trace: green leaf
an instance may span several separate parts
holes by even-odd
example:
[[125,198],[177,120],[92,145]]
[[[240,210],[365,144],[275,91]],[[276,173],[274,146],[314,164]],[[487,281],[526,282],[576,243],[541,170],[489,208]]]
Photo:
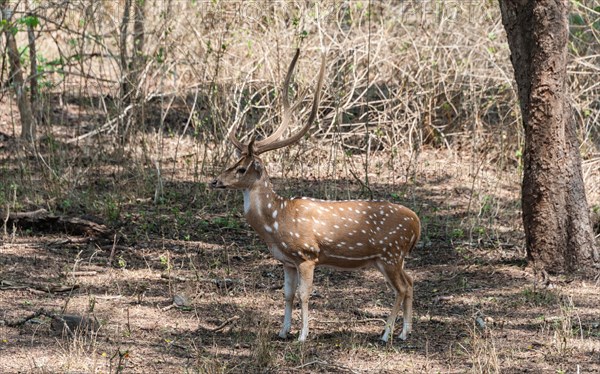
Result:
[[17,21],[21,24],[23,24],[31,28],[34,28],[38,26],[39,24],[39,18],[33,15],[30,15],[28,16],[23,17]]
[[569,17],[570,19],[570,23],[573,25],[585,25],[585,21],[581,15],[576,13],[575,14],[571,14]]

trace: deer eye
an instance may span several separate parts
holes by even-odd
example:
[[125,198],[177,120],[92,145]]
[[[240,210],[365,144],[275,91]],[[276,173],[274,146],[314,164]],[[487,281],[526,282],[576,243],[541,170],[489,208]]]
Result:
[[243,174],[246,172],[246,168],[242,167],[241,167],[237,169],[236,172],[236,173]]

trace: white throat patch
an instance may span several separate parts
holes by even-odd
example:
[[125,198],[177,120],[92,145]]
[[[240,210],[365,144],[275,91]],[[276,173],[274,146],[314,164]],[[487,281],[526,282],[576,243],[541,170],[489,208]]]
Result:
[[243,192],[244,202],[244,213],[247,215],[250,209],[250,191],[247,189],[246,188]]

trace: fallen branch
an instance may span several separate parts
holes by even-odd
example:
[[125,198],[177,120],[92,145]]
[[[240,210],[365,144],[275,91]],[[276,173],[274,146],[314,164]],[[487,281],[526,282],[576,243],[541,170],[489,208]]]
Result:
[[228,319],[218,326],[214,328],[209,330],[209,331],[213,332],[217,332],[221,330],[231,323],[238,320],[240,317],[237,315],[234,316]]
[[14,321],[4,321],[6,326],[11,327],[18,327],[22,326],[32,319],[42,316],[52,319],[51,326],[54,331],[59,332],[66,330],[70,336],[74,336],[74,330],[83,329],[96,330],[100,327],[97,321],[91,318],[77,315],[59,314],[47,311],[42,308],[28,316]]
[[13,322],[11,322],[7,320],[5,321],[5,325],[9,327],[18,327],[23,325],[29,321],[33,319],[46,314],[45,310],[43,308],[26,317]]
[[13,282],[4,280],[0,280],[0,291],[5,290],[11,290],[26,289],[30,291],[36,293],[55,293],[70,292],[79,288],[80,287],[78,284],[70,285],[59,285],[27,284],[17,284]]
[[93,276],[98,274],[98,271],[73,271],[69,272],[65,272],[61,274],[65,277],[70,277],[89,276]]
[[53,232],[60,231],[78,235],[101,236],[106,236],[113,231],[104,225],[83,218],[58,216],[52,214],[45,209],[38,209],[38,210],[26,212],[6,212],[0,211],[0,217],[4,217],[4,223],[5,227],[13,225],[22,229],[32,229],[40,231]]

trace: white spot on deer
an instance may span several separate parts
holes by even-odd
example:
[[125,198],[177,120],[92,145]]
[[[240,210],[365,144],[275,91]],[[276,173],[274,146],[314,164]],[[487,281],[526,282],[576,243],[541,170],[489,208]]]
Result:
[[264,184],[265,187],[268,187],[268,181],[265,181]]
[[310,245],[308,243],[304,243],[304,245],[306,248],[310,248]]
[[278,213],[277,209],[276,211],[275,209],[272,214],[272,217],[275,218],[277,217]]
[[382,210],[380,210],[379,214],[382,215],[384,215],[384,211]]
[[366,231],[364,229],[360,231],[363,232],[361,233],[366,234]]
[[279,226],[277,221],[275,221],[273,225],[273,229],[276,231],[278,231],[278,226]]
[[337,229],[339,229],[339,226],[337,225],[332,226]]
[[288,246],[285,242],[281,242],[281,245],[285,248],[289,247]]
[[270,233],[274,230],[268,225],[264,225],[264,229],[268,232]]
[[341,211],[344,211],[344,208],[343,207],[339,207],[340,212]]
[[[379,244],[383,244],[385,242],[383,240],[379,240]],[[385,250],[385,249],[384,248],[384,250]]]
[[351,246],[350,245],[349,250],[353,250],[354,248],[355,247]]
[[363,246],[363,243],[359,243],[361,242],[355,244],[358,246]]
[[271,203],[268,203],[267,206],[268,209],[271,209],[272,205]]
[[299,233],[296,232],[296,233],[293,234],[298,238],[300,237]]
[[404,217],[404,220],[407,221],[409,220],[409,217]]

